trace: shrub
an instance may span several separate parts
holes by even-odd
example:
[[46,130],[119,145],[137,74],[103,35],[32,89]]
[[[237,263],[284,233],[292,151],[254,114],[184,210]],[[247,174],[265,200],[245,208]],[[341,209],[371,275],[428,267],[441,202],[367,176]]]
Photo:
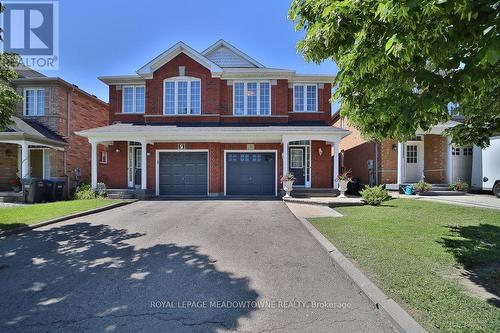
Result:
[[98,196],[104,198],[107,196],[107,188],[105,184],[106,183],[99,182],[101,183],[97,183],[96,189],[95,191]]
[[425,182],[425,181],[422,180],[413,185],[414,190],[418,193],[428,191],[431,189],[431,185],[430,184]]
[[456,182],[451,184],[451,188],[455,191],[459,191],[468,192],[469,188],[469,184],[468,183],[461,180],[460,180]]
[[390,197],[387,190],[381,185],[377,186],[371,187],[367,187],[362,191],[360,193],[364,201],[368,204],[373,206],[377,206],[381,204],[383,202],[390,199]]
[[89,184],[81,184],[77,189],[74,195],[74,199],[79,200],[85,200],[94,199],[97,197],[96,193]]

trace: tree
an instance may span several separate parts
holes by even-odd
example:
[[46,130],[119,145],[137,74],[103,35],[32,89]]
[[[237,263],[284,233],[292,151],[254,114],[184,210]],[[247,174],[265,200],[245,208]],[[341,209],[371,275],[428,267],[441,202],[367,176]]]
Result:
[[336,61],[339,71],[334,83],[337,88],[333,98],[342,100],[341,113],[368,138],[380,140],[389,138],[404,141],[413,136],[418,128],[427,131],[437,124],[450,120],[450,109],[464,117],[463,123],[446,132],[458,145],[475,144],[485,148],[489,143],[489,137],[500,132],[500,42],[498,30],[500,17],[498,0],[452,0],[385,0],[381,1],[369,0],[293,0],[289,14],[290,19],[296,23],[296,30],[305,30],[305,36],[298,44],[298,49],[308,61],[320,62],[329,59]]
[[15,90],[10,84],[10,81],[18,77],[17,73],[14,69],[19,63],[19,56],[15,54],[1,53],[0,56],[0,130],[4,130],[11,121],[11,117],[15,112],[17,103],[22,100],[22,96],[18,95]]

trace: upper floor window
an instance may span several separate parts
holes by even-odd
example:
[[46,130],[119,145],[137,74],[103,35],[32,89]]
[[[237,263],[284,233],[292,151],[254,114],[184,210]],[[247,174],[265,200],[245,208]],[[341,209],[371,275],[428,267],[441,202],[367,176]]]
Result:
[[144,113],[145,109],[145,86],[123,86],[123,94],[122,113]]
[[164,114],[201,114],[201,82],[199,79],[190,77],[179,77],[175,78],[164,80]]
[[31,89],[24,89],[24,98],[25,102],[24,106],[24,114],[27,116],[39,116],[44,115],[45,103],[45,90],[43,89],[35,88]]
[[270,82],[235,82],[233,92],[233,111],[234,115],[270,115],[271,111],[270,106],[271,102],[270,101]]
[[294,87],[294,107],[293,112],[318,112],[317,103],[317,85],[313,84],[314,85],[302,84],[295,84]]

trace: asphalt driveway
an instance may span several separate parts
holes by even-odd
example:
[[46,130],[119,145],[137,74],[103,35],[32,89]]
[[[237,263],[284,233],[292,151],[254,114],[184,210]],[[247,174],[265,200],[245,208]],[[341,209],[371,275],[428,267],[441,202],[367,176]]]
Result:
[[394,330],[388,319],[378,312],[350,281],[281,201],[145,201],[108,211],[64,222],[22,234],[0,239],[0,332],[15,332],[225,332],[230,331],[253,332],[388,332]]

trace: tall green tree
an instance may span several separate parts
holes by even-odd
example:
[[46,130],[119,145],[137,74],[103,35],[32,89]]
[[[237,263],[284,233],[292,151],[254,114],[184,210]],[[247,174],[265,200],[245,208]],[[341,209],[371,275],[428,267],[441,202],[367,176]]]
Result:
[[450,119],[450,109],[464,117],[463,123],[448,131],[454,142],[460,145],[475,144],[484,147],[489,144],[489,137],[500,132],[500,41],[499,37],[500,5],[499,0],[378,0],[293,0],[289,14],[290,19],[295,22],[297,30],[304,30],[305,36],[298,44],[298,49],[308,61],[320,62],[329,59],[335,61],[339,70],[335,83],[337,88],[333,98],[342,100],[341,115],[345,117],[367,137],[380,140],[390,138],[403,141],[414,135],[416,129],[429,130],[434,126]]
[[19,63],[19,56],[15,54],[1,53],[0,56],[0,131],[4,129],[11,121],[11,117],[15,112],[17,103],[22,100],[22,96],[18,95],[14,88],[11,86],[10,81],[18,77],[17,73],[14,69]]

